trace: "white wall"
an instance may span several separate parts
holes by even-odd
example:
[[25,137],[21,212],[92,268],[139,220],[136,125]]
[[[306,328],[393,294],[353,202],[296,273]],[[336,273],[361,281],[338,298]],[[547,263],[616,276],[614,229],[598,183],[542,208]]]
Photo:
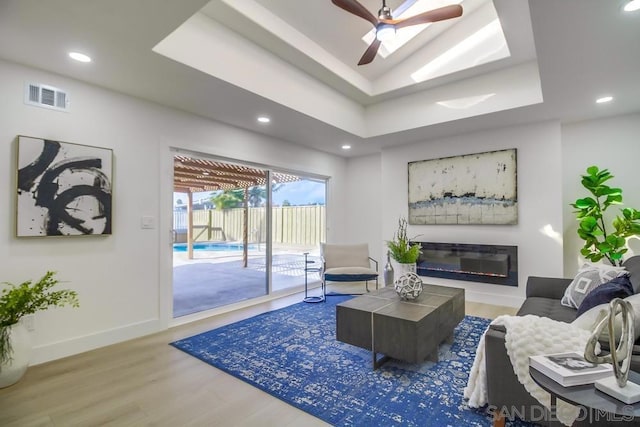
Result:
[[[0,281],[19,282],[40,277],[47,270],[56,270],[65,287],[79,292],[80,308],[51,309],[36,314],[35,323],[33,364],[46,361],[164,329],[168,324],[168,305],[171,264],[170,239],[172,200],[172,175],[171,146],[331,177],[329,185],[328,240],[344,235],[346,160],[208,120],[45,72],[0,61],[0,156],[4,178],[0,180],[0,249]],[[114,152],[113,235],[91,237],[15,238],[15,139],[18,134],[109,148]],[[24,81],[53,85],[68,91],[71,101],[70,112],[65,113],[24,105],[23,100]],[[143,214],[157,218],[158,228],[151,230],[142,230],[139,223]]]
[[[565,277],[573,277],[583,259],[578,253],[584,242],[576,235],[577,222],[570,203],[589,194],[580,183],[580,176],[586,173],[586,168],[593,165],[608,169],[615,176],[606,185],[623,189],[623,207],[640,208],[639,162],[640,158],[640,113],[610,118],[562,125],[562,151],[563,163],[562,167],[563,197],[562,205],[564,222],[563,233],[564,237]],[[634,239],[629,241],[629,246],[635,254],[640,254],[640,240]],[[608,209],[616,214],[620,211],[614,206]]]
[[[291,67],[289,62],[267,51],[202,13],[197,13],[189,19],[157,45],[153,50],[169,58],[252,92],[339,128],[360,136],[365,135],[364,107],[296,67]],[[216,52],[216,55],[202,55],[203,51]],[[367,81],[358,76],[360,85]],[[185,50],[184,46],[192,46],[197,48]],[[301,33],[295,37],[300,39]],[[353,74],[358,75],[346,67]]]
[[[0,281],[19,282],[40,276],[47,270],[56,270],[65,287],[79,291],[81,308],[54,309],[36,314],[34,364],[50,360],[167,328],[169,317],[171,258],[170,252],[172,147],[259,163],[295,171],[328,176],[328,242],[369,242],[372,255],[384,265],[385,241],[392,237],[399,215],[407,216],[407,162],[412,161],[509,148],[518,148],[519,225],[512,226],[411,226],[410,235],[421,234],[423,240],[517,245],[519,249],[519,288],[428,278],[430,282],[465,287],[468,299],[493,303],[519,305],[524,295],[524,286],[527,275],[563,276],[563,250],[560,243],[540,231],[546,224],[565,236],[564,276],[572,276],[577,264],[574,258],[579,246],[569,203],[579,196],[580,184],[576,178],[590,163],[609,168],[616,177],[612,183],[625,189],[625,205],[640,208],[640,194],[637,190],[636,165],[639,154],[640,114],[561,126],[553,122],[480,132],[386,149],[380,154],[347,160],[173,110],[38,70],[0,61],[0,157],[4,163],[4,179],[0,179],[0,258]],[[106,237],[46,238],[16,239],[15,234],[15,136],[27,135],[114,149],[114,235]],[[24,81],[45,83],[68,90],[72,104],[69,114],[25,105],[22,98]],[[141,230],[140,217],[149,214],[157,219],[158,229]]]
[[378,153],[373,155],[349,159],[348,164],[346,193],[348,198],[345,222],[348,232],[343,237],[347,243],[368,243],[371,256],[379,262],[379,272],[384,267],[386,260],[382,256],[385,252],[381,251],[380,243],[383,239],[381,227],[382,219],[382,207],[386,202],[384,195],[381,190],[381,155]]
[[517,148],[517,170],[519,213],[518,224],[510,226],[472,225],[449,225],[409,226],[409,236],[421,235],[417,240],[439,242],[518,245],[519,269],[519,287],[515,287],[432,278],[424,278],[428,282],[465,288],[467,299],[496,304],[519,306],[524,299],[526,279],[529,275],[562,276],[562,244],[558,237],[553,238],[542,232],[546,225],[559,233],[562,228],[561,164],[560,125],[556,122],[543,123],[482,132],[423,142],[384,150],[382,155],[381,194],[383,200],[381,225],[383,240],[390,239],[396,229],[398,217],[408,215],[407,200],[408,185],[407,174],[407,162],[511,148]]

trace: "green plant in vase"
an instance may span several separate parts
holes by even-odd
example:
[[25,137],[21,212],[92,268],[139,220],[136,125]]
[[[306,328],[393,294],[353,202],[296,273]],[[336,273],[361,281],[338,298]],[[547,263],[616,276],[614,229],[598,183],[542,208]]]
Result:
[[416,243],[411,244],[407,234],[407,227],[408,223],[405,218],[400,218],[398,222],[398,228],[394,236],[393,240],[387,241],[387,247],[389,250],[392,258],[399,263],[406,264],[416,263],[421,253],[421,245]]
[[605,258],[614,266],[621,265],[623,255],[627,252],[626,243],[628,237],[640,235],[640,211],[633,208],[626,208],[620,209],[621,215],[617,215],[611,222],[611,226],[607,229],[607,220],[604,214],[610,206],[622,204],[622,189],[609,187],[604,183],[615,177],[606,169],[601,170],[596,166],[592,166],[586,169],[587,174],[582,176],[581,184],[590,192],[592,196],[578,199],[570,206],[574,207],[579,225],[577,230],[578,236],[586,242],[580,252],[585,258],[593,262],[597,262]]
[[78,308],[79,304],[76,292],[71,290],[59,290],[53,291],[52,288],[60,282],[54,277],[56,272],[48,271],[41,279],[34,283],[30,280],[17,285],[10,283],[2,282],[9,287],[4,288],[0,294],[0,370],[2,365],[11,361],[12,349],[10,337],[10,330],[12,326],[18,323],[23,316],[47,309],[51,307],[61,307],[67,305]]

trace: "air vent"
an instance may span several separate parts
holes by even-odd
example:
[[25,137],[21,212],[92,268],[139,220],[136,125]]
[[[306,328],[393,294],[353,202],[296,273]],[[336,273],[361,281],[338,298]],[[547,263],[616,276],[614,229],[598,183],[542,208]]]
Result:
[[60,89],[50,86],[41,84],[29,83],[25,83],[25,103],[31,105],[62,111],[68,111],[69,102],[67,93]]

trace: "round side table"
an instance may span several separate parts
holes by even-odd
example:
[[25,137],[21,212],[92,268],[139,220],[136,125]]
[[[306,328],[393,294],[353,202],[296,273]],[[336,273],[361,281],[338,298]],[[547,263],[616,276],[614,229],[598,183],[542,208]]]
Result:
[[308,272],[316,272],[320,273],[322,269],[321,267],[311,266],[316,264],[316,260],[309,260],[308,257],[309,253],[305,251],[304,256],[304,269],[305,275],[304,290],[305,294],[303,302],[310,303],[315,303],[324,302],[326,299],[325,281],[321,279],[321,286],[320,295],[314,296],[308,296]]
[[[550,393],[551,399],[551,414],[555,413],[558,398],[570,404],[584,408],[597,419],[592,420],[594,425],[614,423],[622,425],[640,425],[640,402],[633,404],[626,404],[596,389],[594,384],[588,384],[568,387],[564,387],[531,366],[529,372],[532,378],[541,388]],[[629,372],[629,381],[640,384],[640,374],[634,371]],[[550,426],[563,426],[557,419],[550,421]]]

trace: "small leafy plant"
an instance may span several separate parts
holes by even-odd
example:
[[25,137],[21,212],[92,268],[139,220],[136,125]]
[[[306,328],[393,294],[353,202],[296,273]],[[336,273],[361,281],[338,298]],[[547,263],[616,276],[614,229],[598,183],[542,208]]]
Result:
[[625,245],[628,237],[640,235],[640,211],[633,208],[626,208],[620,209],[621,215],[617,215],[612,222],[613,230],[607,228],[604,216],[605,212],[610,206],[622,204],[622,190],[618,188],[613,188],[603,184],[614,177],[607,169],[599,170],[598,166],[592,166],[586,169],[587,174],[582,176],[581,184],[594,196],[578,199],[571,206],[576,209],[575,213],[579,222],[578,236],[586,242],[580,252],[585,258],[595,263],[605,258],[614,266],[621,265],[623,256],[627,251]]
[[0,365],[10,362],[12,350],[9,338],[9,328],[20,320],[23,316],[47,309],[52,306],[59,307],[67,305],[78,308],[79,304],[76,292],[71,290],[51,290],[59,281],[55,277],[55,272],[49,271],[35,284],[30,280],[17,285],[5,282],[9,286],[0,292]]
[[394,236],[393,240],[387,241],[387,246],[393,259],[400,263],[416,263],[421,252],[421,248],[420,244],[411,244],[407,234],[407,220],[404,218],[400,218],[398,222],[398,229]]

